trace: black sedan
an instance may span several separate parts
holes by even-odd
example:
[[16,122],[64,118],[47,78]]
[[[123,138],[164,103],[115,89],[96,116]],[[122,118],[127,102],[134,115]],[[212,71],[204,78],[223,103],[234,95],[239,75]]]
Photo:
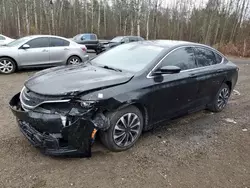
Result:
[[98,45],[96,52],[97,55],[103,52],[113,48],[119,45],[132,42],[144,41],[144,39],[142,37],[138,36],[119,36],[114,38],[110,41],[105,43],[101,43],[101,41]]
[[221,53],[210,47],[200,44],[177,41],[145,41],[121,45],[98,56],[84,65],[74,65],[66,67],[57,67],[39,72],[26,81],[22,90],[11,99],[10,104],[12,111],[17,118],[18,124],[21,130],[31,143],[49,155],[76,155],[87,157],[91,156],[91,147],[98,131],[103,144],[112,151],[123,151],[133,146],[141,135],[142,131],[150,130],[156,123],[178,117],[199,110],[208,109],[214,112],[220,112],[225,108],[231,93],[235,86],[238,78],[238,67],[224,57]]

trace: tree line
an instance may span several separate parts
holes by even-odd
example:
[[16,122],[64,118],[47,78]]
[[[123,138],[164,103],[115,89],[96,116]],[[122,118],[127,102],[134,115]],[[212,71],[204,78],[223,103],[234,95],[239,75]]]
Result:
[[250,42],[250,16],[249,12],[250,0],[206,0],[199,3],[195,0],[174,0],[170,1],[160,0],[0,0],[0,33],[17,38],[23,36],[34,34],[52,34],[67,37],[72,37],[78,33],[91,32],[98,34],[99,38],[110,39],[115,36],[122,35],[139,35],[147,39],[161,39],[184,40],[202,43],[214,46],[225,52],[233,55],[250,56],[250,52],[249,48]]

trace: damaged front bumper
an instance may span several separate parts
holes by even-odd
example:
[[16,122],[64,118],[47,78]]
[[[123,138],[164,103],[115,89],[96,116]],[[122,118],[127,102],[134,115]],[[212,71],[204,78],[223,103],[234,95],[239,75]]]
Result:
[[[35,111],[24,111],[21,106],[20,99],[20,93],[18,93],[10,100],[9,104],[13,114],[16,116],[19,127],[24,136],[29,140],[31,144],[38,148],[45,154],[53,156],[72,156],[87,157],[91,157],[91,145],[93,144],[97,130],[101,127],[108,123],[108,121],[103,114],[100,113],[91,115],[87,114],[86,116],[78,117],[69,117],[73,120],[67,126],[63,121],[61,114],[43,113]],[[98,125],[95,123],[98,122]],[[93,119],[89,118],[92,117]]]

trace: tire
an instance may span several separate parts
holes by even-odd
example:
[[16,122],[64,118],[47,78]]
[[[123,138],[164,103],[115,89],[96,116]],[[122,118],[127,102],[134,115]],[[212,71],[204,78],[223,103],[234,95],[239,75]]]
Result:
[[10,74],[15,72],[17,68],[15,61],[9,58],[0,58],[0,73],[5,74]]
[[[124,151],[132,147],[136,142],[139,138],[142,132],[143,128],[143,118],[142,114],[139,109],[133,106],[130,106],[115,112],[108,115],[110,120],[110,126],[108,130],[106,131],[100,131],[100,138],[102,143],[110,150],[116,152]],[[126,124],[129,118],[131,120],[129,121],[131,126],[127,126],[127,128],[126,129],[123,123],[124,122],[126,126]]]
[[96,56],[97,55],[98,55],[102,52],[98,49],[95,49]]
[[67,61],[67,65],[73,65],[80,64],[81,63],[81,59],[77,56],[71,56]]
[[100,51],[99,50],[95,50],[96,55],[99,55],[100,53]]
[[223,83],[221,87],[217,93],[214,100],[213,101],[209,108],[210,111],[215,112],[221,112],[226,106],[228,102],[231,92],[229,86],[227,84]]

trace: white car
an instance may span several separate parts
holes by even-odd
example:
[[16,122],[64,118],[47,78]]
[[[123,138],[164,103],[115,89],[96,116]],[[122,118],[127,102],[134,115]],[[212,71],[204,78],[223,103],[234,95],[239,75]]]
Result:
[[15,39],[10,38],[6,36],[0,34],[0,46],[5,45],[15,40]]
[[68,39],[61,37],[49,35],[35,35],[31,36],[27,36],[16,40],[4,46],[0,47],[0,73],[7,74],[13,73],[18,69],[26,68],[39,67],[48,67],[62,65],[76,64],[84,62],[88,60],[87,50],[86,46],[78,44]]

